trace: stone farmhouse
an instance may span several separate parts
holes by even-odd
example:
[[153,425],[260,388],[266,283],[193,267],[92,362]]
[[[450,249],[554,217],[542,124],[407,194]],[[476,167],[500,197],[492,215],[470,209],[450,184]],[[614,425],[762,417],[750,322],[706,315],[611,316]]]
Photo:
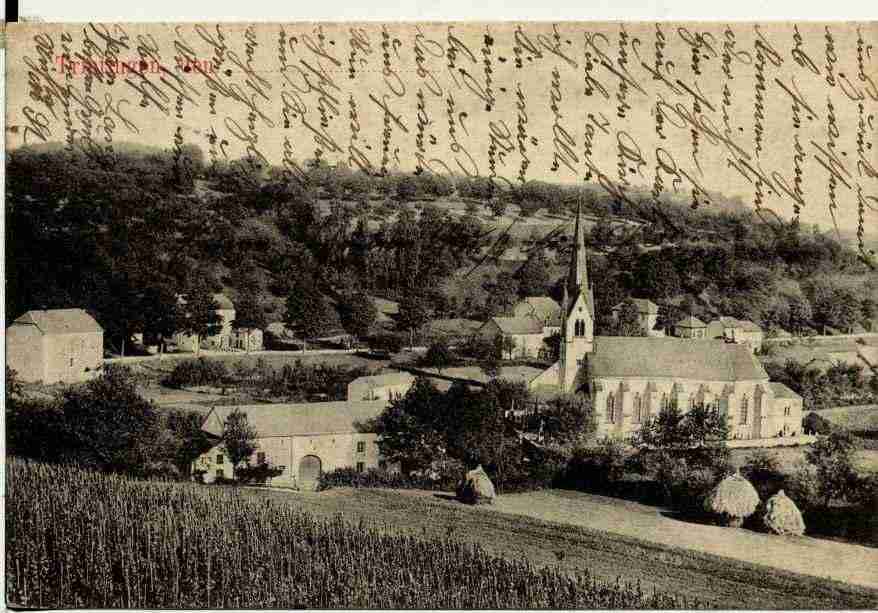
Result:
[[756,352],[761,350],[764,334],[762,328],[750,321],[746,320],[740,320],[730,317],[721,316],[707,324],[706,328],[708,338],[722,338],[732,342],[742,344],[750,348],[751,351]]
[[203,422],[202,430],[217,441],[216,445],[193,461],[193,470],[203,474],[204,481],[210,483],[219,478],[233,479],[233,469],[226,451],[220,442],[224,421],[235,408],[247,415],[248,421],[257,431],[257,450],[250,459],[250,465],[266,464],[282,469],[282,473],[271,480],[270,486],[313,489],[321,473],[350,466],[360,471],[384,465],[379,453],[376,434],[360,432],[359,424],[380,415],[386,406],[385,402],[365,401],[340,401],[297,404],[269,404],[238,406],[218,406],[212,409]]
[[693,317],[686,318],[677,327],[685,332],[681,338],[605,337],[594,335],[595,314],[592,287],[588,277],[587,257],[580,217],[578,213],[574,237],[574,252],[564,292],[560,359],[529,384],[532,389],[545,392],[590,394],[598,419],[597,435],[625,438],[636,432],[647,418],[670,406],[685,412],[696,405],[706,405],[726,416],[732,439],[762,439],[801,434],[802,399],[782,384],[770,382],[766,372],[747,346],[707,338],[706,325]]
[[[206,349],[219,350],[228,350],[233,348],[233,338],[236,334],[232,327],[236,314],[234,305],[230,299],[222,294],[213,294],[213,298],[218,304],[217,312],[221,319],[221,324],[217,333],[203,338],[199,338],[183,332],[176,333],[173,338],[178,350],[186,352],[196,352],[197,344]],[[182,307],[186,305],[185,300],[181,297],[179,301]]]
[[83,309],[55,309],[51,310],[31,310],[16,319],[6,330],[6,365],[16,371],[21,381],[51,383],[61,382],[68,383],[80,382],[94,377],[103,366],[103,328]]
[[704,339],[709,338],[707,330],[707,325],[702,321],[696,317],[690,315],[674,324],[673,331],[674,336],[685,339]]

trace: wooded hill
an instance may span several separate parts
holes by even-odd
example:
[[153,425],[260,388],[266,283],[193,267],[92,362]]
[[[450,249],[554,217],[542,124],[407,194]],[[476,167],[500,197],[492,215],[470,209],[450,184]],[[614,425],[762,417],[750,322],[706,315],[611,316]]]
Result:
[[[662,194],[657,205],[647,191],[635,192],[631,202],[617,202],[595,185],[565,186],[535,181],[503,191],[484,178],[399,174],[376,177],[313,160],[306,162],[308,181],[301,184],[276,167],[263,168],[248,160],[208,163],[199,147],[188,144],[175,151],[117,145],[114,154],[71,152],[58,145],[12,150],[7,161],[7,321],[32,308],[85,307],[104,327],[109,348],[137,331],[169,335],[178,325],[177,295],[193,298],[222,290],[235,302],[240,325],[260,325],[284,319],[286,297],[310,289],[320,296],[319,308],[338,310],[350,294],[377,296],[421,305],[426,316],[480,319],[504,312],[523,295],[557,294],[566,264],[573,211],[578,204],[594,221],[588,236],[590,275],[601,315],[627,295],[656,300],[666,321],[690,313],[704,317],[723,314],[794,332],[870,325],[876,314],[878,279],[853,251],[813,228],[776,219],[762,220],[741,202],[717,195],[693,210],[683,194]],[[546,221],[542,231],[521,234],[508,230],[538,216]],[[503,260],[510,248],[522,254],[518,261]],[[328,316],[326,327],[338,327],[339,317]]]

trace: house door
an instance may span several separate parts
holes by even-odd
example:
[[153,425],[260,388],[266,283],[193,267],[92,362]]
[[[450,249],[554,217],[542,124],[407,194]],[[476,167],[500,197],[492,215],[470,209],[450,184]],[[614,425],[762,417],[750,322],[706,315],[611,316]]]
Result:
[[300,483],[312,483],[317,481],[321,473],[322,464],[320,458],[314,455],[309,455],[302,458],[299,468],[299,479]]

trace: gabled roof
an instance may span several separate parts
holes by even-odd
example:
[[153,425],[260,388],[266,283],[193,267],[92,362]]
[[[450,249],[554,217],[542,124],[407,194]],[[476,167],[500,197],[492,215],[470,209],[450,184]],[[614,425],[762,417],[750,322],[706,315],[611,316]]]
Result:
[[703,328],[707,325],[699,319],[695,317],[690,315],[675,324],[676,327],[685,328]]
[[779,382],[770,382],[769,384],[774,394],[775,398],[790,399],[797,399],[801,400],[801,397],[783,383]]
[[376,417],[382,413],[385,407],[385,403],[370,401],[333,401],[296,404],[272,404],[229,406],[217,406],[210,411],[202,425],[202,430],[215,436],[221,436],[225,419],[233,410],[238,409],[247,415],[249,424],[255,428],[259,438],[267,437],[354,433],[358,431],[355,424]]
[[390,315],[398,315],[399,311],[399,302],[394,301],[374,296],[369,297],[379,314]]
[[494,322],[504,334],[516,334],[520,335],[525,334],[543,334],[543,323],[534,317],[495,317],[485,323]]
[[727,343],[720,340],[695,340],[666,337],[657,338],[597,336],[595,340],[594,352],[588,358],[590,375],[594,377],[624,377],[689,379],[713,381],[763,380],[768,378],[766,371],[746,346]]
[[15,320],[12,324],[34,325],[44,334],[100,333],[104,329],[87,312],[82,309],[69,309],[33,310],[27,312]]
[[415,377],[407,372],[397,372],[385,374],[365,376],[354,379],[349,385],[367,385],[377,387],[399,385],[414,382]]
[[[658,305],[647,299],[630,298],[630,300],[636,305],[639,313],[652,315],[658,313]],[[624,301],[614,306],[612,309],[614,311],[621,308],[624,303]]]
[[528,316],[535,317],[543,321],[547,321],[560,325],[562,308],[555,300],[547,296],[535,296],[528,297],[517,303],[513,308],[513,312],[517,317]]

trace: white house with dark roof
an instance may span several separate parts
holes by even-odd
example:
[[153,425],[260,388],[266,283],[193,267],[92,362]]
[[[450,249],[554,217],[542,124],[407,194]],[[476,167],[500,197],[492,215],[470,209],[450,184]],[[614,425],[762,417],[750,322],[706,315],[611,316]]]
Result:
[[218,477],[233,478],[233,469],[227,453],[219,441],[226,418],[235,408],[247,415],[247,421],[257,432],[257,449],[250,461],[251,465],[264,464],[283,469],[281,475],[272,479],[270,485],[308,489],[313,487],[321,473],[347,467],[362,471],[382,465],[377,443],[377,434],[360,431],[361,424],[381,414],[386,406],[385,402],[363,401],[339,401],[298,404],[270,404],[214,407],[205,418],[201,429],[215,439],[217,444],[193,462],[193,471],[203,471],[203,481],[210,483]]
[[6,365],[16,371],[21,381],[50,383],[61,382],[67,383],[84,381],[96,375],[103,365],[103,328],[83,309],[54,309],[50,310],[31,310],[16,319],[6,330]]
[[680,338],[655,338],[594,336],[594,302],[589,282],[583,232],[578,214],[574,238],[574,252],[564,292],[560,360],[532,381],[529,388],[544,393],[589,393],[595,410],[598,436],[628,437],[637,432],[645,421],[665,408],[675,408],[684,412],[697,405],[705,405],[725,414],[732,439],[755,439],[774,438],[780,433],[801,434],[802,399],[784,386],[770,382],[767,373],[748,347],[704,338],[705,324],[692,316],[681,322],[687,330],[700,331]]
[[674,324],[674,336],[686,339],[704,339],[708,338],[707,325],[702,321],[696,317],[690,315]]

